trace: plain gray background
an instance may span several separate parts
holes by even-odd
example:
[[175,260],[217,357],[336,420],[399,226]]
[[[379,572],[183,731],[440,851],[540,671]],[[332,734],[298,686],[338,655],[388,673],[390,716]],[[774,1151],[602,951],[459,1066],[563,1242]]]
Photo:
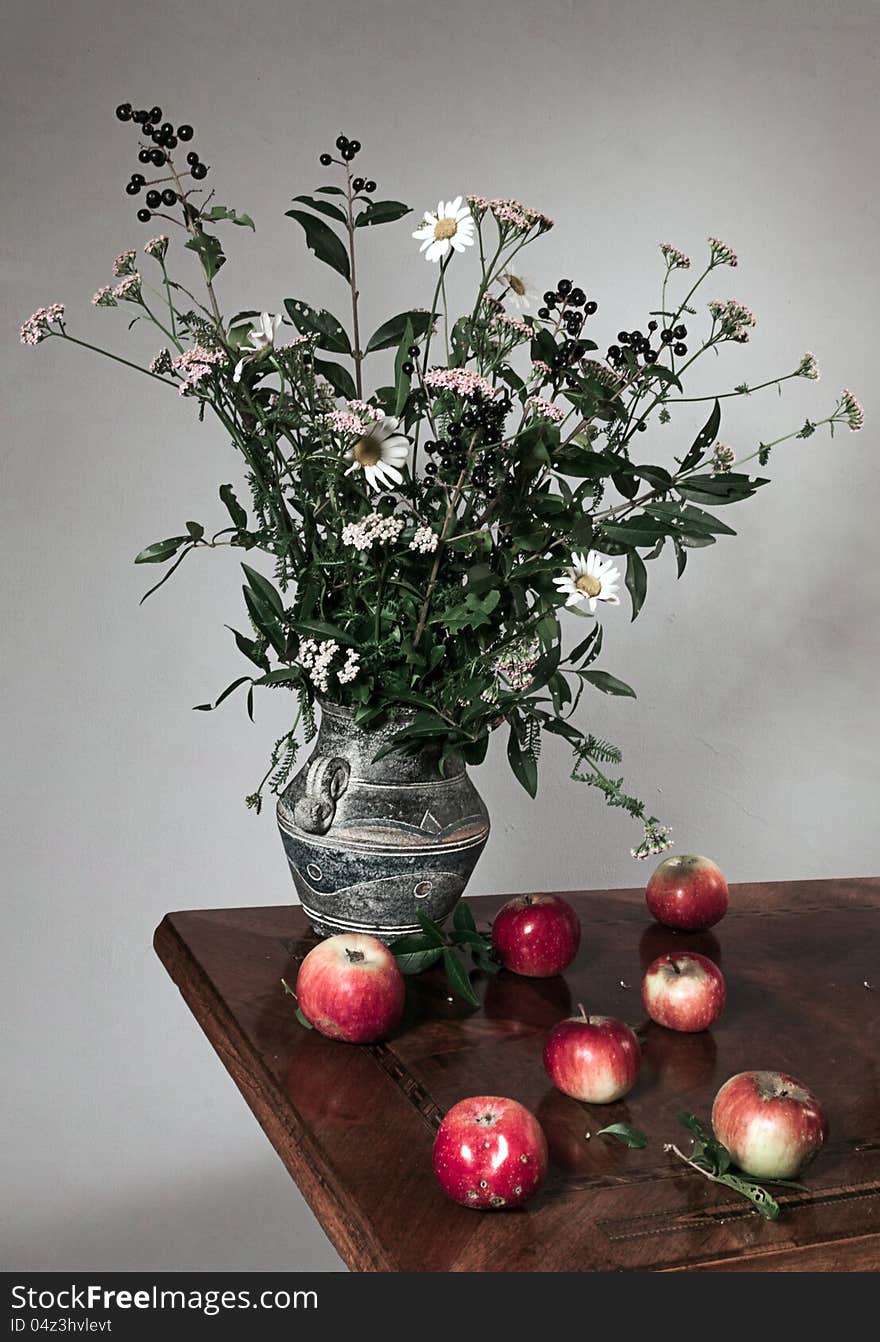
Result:
[[[235,554],[197,555],[153,601],[137,606],[151,571],[131,567],[133,553],[192,518],[223,525],[215,488],[236,469],[226,441],[171,392],[55,340],[34,351],[16,345],[16,325],[41,303],[65,300],[72,331],[148,360],[157,343],[88,301],[119,250],[149,237],[122,188],[134,164],[133,131],[114,120],[116,102],[160,103],[173,120],[191,120],[219,199],[256,217],[257,236],[236,229],[218,288],[227,313],[300,297],[345,311],[342,283],[306,256],[296,225],[282,216],[292,196],[325,180],[316,158],[342,131],[363,141],[362,165],[387,194],[422,208],[463,191],[518,196],[557,218],[556,229],[527,255],[539,288],[568,273],[601,303],[595,328],[604,342],[657,306],[661,240],[701,257],[709,232],[738,248],[741,268],[719,273],[705,297],[739,297],[760,317],[751,345],[730,348],[691,392],[725,389],[792,369],[807,347],[818,355],[823,379],[727,404],[722,439],[741,449],[827,412],[844,384],[864,399],[867,429],[788,445],[770,463],[774,484],[725,515],[740,535],[693,556],[679,586],[668,556],[653,568],[649,603],[634,626],[625,607],[607,617],[604,666],[638,687],[638,701],[591,698],[591,723],[625,747],[628,780],[674,826],[679,850],[710,853],[733,880],[873,874],[880,868],[876,750],[878,473],[876,149],[880,10],[876,1],[528,0],[201,3],[17,0],[6,6],[2,79],[4,249],[3,617],[4,1075],[2,1265],[19,1269],[338,1269],[338,1260],[150,950],[152,928],[169,908],[286,902],[292,893],[270,807],[259,821],[242,806],[283,723],[286,695],[264,698],[254,728],[237,701],[210,716],[190,712],[241,671],[225,624],[242,622]],[[648,872],[628,857],[636,830],[567,780],[565,753],[547,748],[537,803],[514,785],[498,748],[477,777],[495,822],[472,892],[641,884]],[[428,304],[434,273],[419,257],[409,221],[373,234],[361,269],[367,328],[407,305]],[[689,442],[697,417],[682,415],[638,444],[662,462]],[[462,284],[474,271],[471,259],[454,266]]]

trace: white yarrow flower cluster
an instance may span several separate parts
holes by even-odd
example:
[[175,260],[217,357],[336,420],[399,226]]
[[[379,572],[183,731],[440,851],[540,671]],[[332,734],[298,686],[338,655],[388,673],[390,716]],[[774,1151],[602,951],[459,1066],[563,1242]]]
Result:
[[710,260],[712,265],[727,265],[731,267],[737,267],[738,263],[737,255],[731,247],[716,237],[708,237],[710,249]]
[[848,389],[844,389],[841,395],[836,412],[841,413],[851,431],[856,432],[860,431],[864,425],[864,410],[857,397]]
[[803,355],[795,372],[795,376],[803,377],[812,380],[819,380],[820,375],[818,365],[815,356],[812,352],[808,351]]
[[405,526],[404,519],[394,516],[383,516],[374,511],[359,521],[348,523],[342,530],[342,544],[350,545],[360,552],[368,550],[376,543],[394,543],[399,537]]
[[691,264],[690,258],[678,248],[669,243],[661,243],[659,248],[663,256],[670,271],[677,268],[686,269],[690,268]]
[[[299,651],[299,664],[309,673],[309,678],[320,693],[327,693],[329,686],[329,678],[333,662],[339,650],[339,645],[336,640],[319,640],[306,639],[301,643]],[[337,670],[337,679],[342,684],[347,684],[356,678],[359,670],[360,653],[353,649],[346,651],[345,661]]]
[[521,691],[528,688],[533,682],[532,672],[540,657],[540,645],[536,640],[526,638],[517,641],[494,663],[493,670],[504,679],[512,690]]
[[425,525],[417,528],[409,544],[409,549],[419,553],[432,553],[436,551],[439,541],[439,537],[430,527]]
[[638,860],[644,860],[652,856],[658,855],[672,846],[671,829],[652,820],[644,820],[645,832],[644,839],[638,847],[631,849],[631,856]]
[[51,330],[52,324],[59,324],[63,322],[65,308],[63,303],[54,303],[37,309],[20,327],[20,342],[27,345],[36,346],[49,336],[56,333]]

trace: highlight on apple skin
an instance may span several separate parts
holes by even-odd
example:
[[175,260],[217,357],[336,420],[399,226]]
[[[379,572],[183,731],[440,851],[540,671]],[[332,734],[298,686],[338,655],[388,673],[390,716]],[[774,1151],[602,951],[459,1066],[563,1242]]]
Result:
[[678,953],[659,956],[649,967],[644,976],[641,989],[643,1004],[651,1019],[667,1029],[687,1033],[702,1031],[711,1027],[721,1015],[726,999],[726,986],[722,973],[712,961],[696,952],[683,951]]
[[587,1016],[581,1007],[581,1014],[562,1021],[551,1030],[545,1043],[543,1058],[545,1069],[553,1084],[564,1093],[583,1102],[599,1104],[612,1103],[627,1094],[637,1082],[641,1066],[641,1047],[632,1029],[623,1021],[599,1015]]
[[650,878],[646,890],[646,900],[649,911],[656,920],[666,926],[681,931],[700,931],[715,925],[728,911],[729,891],[726,879],[715,863],[706,857],[695,855],[678,855],[666,859],[660,863]]
[[450,1198],[464,1206],[480,1210],[497,1210],[520,1206],[538,1191],[546,1178],[548,1155],[546,1138],[539,1122],[527,1108],[512,1099],[494,1096],[477,1096],[461,1100],[447,1112],[438,1131],[433,1148],[433,1169],[442,1189]]
[[528,894],[513,898],[504,905],[493,921],[492,930],[493,947],[503,966],[514,973],[529,977],[550,977],[561,973],[575,958],[580,944],[581,930],[579,918],[573,907],[561,897],[553,894]]
[[321,940],[305,957],[298,973],[296,988],[299,1009],[316,1030],[331,1038],[351,1043],[368,1043],[384,1038],[394,1030],[402,1018],[405,996],[404,978],[390,950],[377,938],[361,933],[344,933]]
[[792,1179],[812,1160],[828,1136],[828,1122],[822,1105],[809,1088],[790,1076],[776,1071],[748,1071],[733,1076],[718,1091],[713,1104],[711,1119],[716,1138],[728,1149],[735,1164],[755,1178],[774,1179]]

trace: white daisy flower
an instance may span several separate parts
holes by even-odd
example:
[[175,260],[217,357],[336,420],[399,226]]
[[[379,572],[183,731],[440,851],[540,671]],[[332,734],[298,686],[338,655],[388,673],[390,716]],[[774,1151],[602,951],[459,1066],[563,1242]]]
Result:
[[425,212],[421,226],[411,235],[421,242],[421,251],[429,262],[436,262],[445,257],[451,248],[460,253],[475,243],[474,220],[469,206],[462,203],[463,198],[459,196],[450,202],[439,201],[436,212]]
[[282,316],[262,312],[248,336],[253,351],[243,355],[236,365],[233,377],[234,382],[239,383],[244,366],[249,362],[261,356],[274,347],[274,343],[282,323]]
[[519,310],[527,310],[532,303],[537,303],[539,296],[537,291],[532,284],[526,277],[518,275],[512,272],[507,272],[500,277],[507,287],[508,294],[514,306]]
[[567,595],[565,606],[574,606],[586,601],[591,613],[595,612],[598,600],[616,605],[621,603],[616,590],[620,580],[620,573],[611,560],[604,558],[592,549],[586,556],[582,553],[572,553],[572,566],[553,580],[560,593]]
[[345,473],[350,474],[360,468],[363,472],[368,486],[376,490],[401,484],[403,479],[401,468],[407,461],[409,446],[409,439],[399,431],[400,420],[386,415],[379,421],[368,426],[345,455],[353,462]]

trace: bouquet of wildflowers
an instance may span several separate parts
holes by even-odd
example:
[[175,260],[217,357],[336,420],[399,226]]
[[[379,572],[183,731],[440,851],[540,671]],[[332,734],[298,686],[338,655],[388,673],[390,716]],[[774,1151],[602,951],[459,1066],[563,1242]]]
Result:
[[[845,389],[829,414],[740,454],[721,440],[721,401],[760,390],[743,384],[713,397],[686,397],[684,378],[698,359],[749,339],[756,317],[731,297],[697,303],[698,289],[738,261],[731,247],[712,237],[701,268],[672,244],[662,243],[657,306],[601,350],[596,339],[598,301],[582,284],[564,276],[536,295],[525,277],[520,254],[553,226],[548,216],[515,200],[456,196],[387,235],[409,273],[414,305],[363,331],[358,300],[376,230],[412,214],[354,167],[362,146],[342,135],[320,161],[329,178],[286,211],[311,253],[340,277],[340,315],[290,296],[275,311],[224,313],[216,281],[225,261],[223,227],[254,229],[252,218],[214,200],[190,127],[163,121],[161,108],[135,110],[126,102],[116,112],[137,133],[139,165],[126,186],[143,224],[159,219],[177,228],[179,252],[164,232],[115,258],[113,283],[97,289],[93,303],[153,323],[163,343],[148,368],[103,349],[97,351],[145,374],[216,420],[238,459],[245,486],[219,485],[223,522],[192,522],[141,550],[135,563],[167,565],[158,587],[196,550],[232,546],[249,553],[243,565],[245,620],[232,637],[249,666],[206,709],[241,691],[252,716],[255,689],[281,687],[295,696],[289,731],[275,743],[267,773],[247,802],[258,810],[264,791],[284,788],[300,741],[314,734],[314,701],[321,696],[351,708],[357,725],[399,724],[386,749],[414,751],[431,744],[480,764],[494,729],[505,729],[510,767],[530,795],[536,792],[543,733],[560,735],[574,751],[573,775],[643,822],[645,833],[634,855],[660,852],[668,833],[614,774],[621,755],[601,734],[594,692],[632,696],[634,690],[602,667],[604,613],[617,625],[625,596],[635,619],[646,597],[650,567],[669,555],[682,575],[691,552],[735,533],[717,511],[751,496],[768,481],[753,472],[785,438],[807,438],[821,426],[862,428],[862,410]],[[52,337],[98,349],[70,333],[61,303],[38,310],[22,327],[22,341],[34,345]],[[692,443],[675,434],[675,407],[693,399],[707,401],[707,420]],[[473,301],[463,313],[450,312],[445,277],[452,264],[473,275]],[[660,464],[645,463],[638,450],[651,423],[674,426],[658,433]],[[764,387],[819,375],[810,353]],[[273,575],[254,565],[252,551],[269,556]],[[194,283],[180,263],[197,263]]]

